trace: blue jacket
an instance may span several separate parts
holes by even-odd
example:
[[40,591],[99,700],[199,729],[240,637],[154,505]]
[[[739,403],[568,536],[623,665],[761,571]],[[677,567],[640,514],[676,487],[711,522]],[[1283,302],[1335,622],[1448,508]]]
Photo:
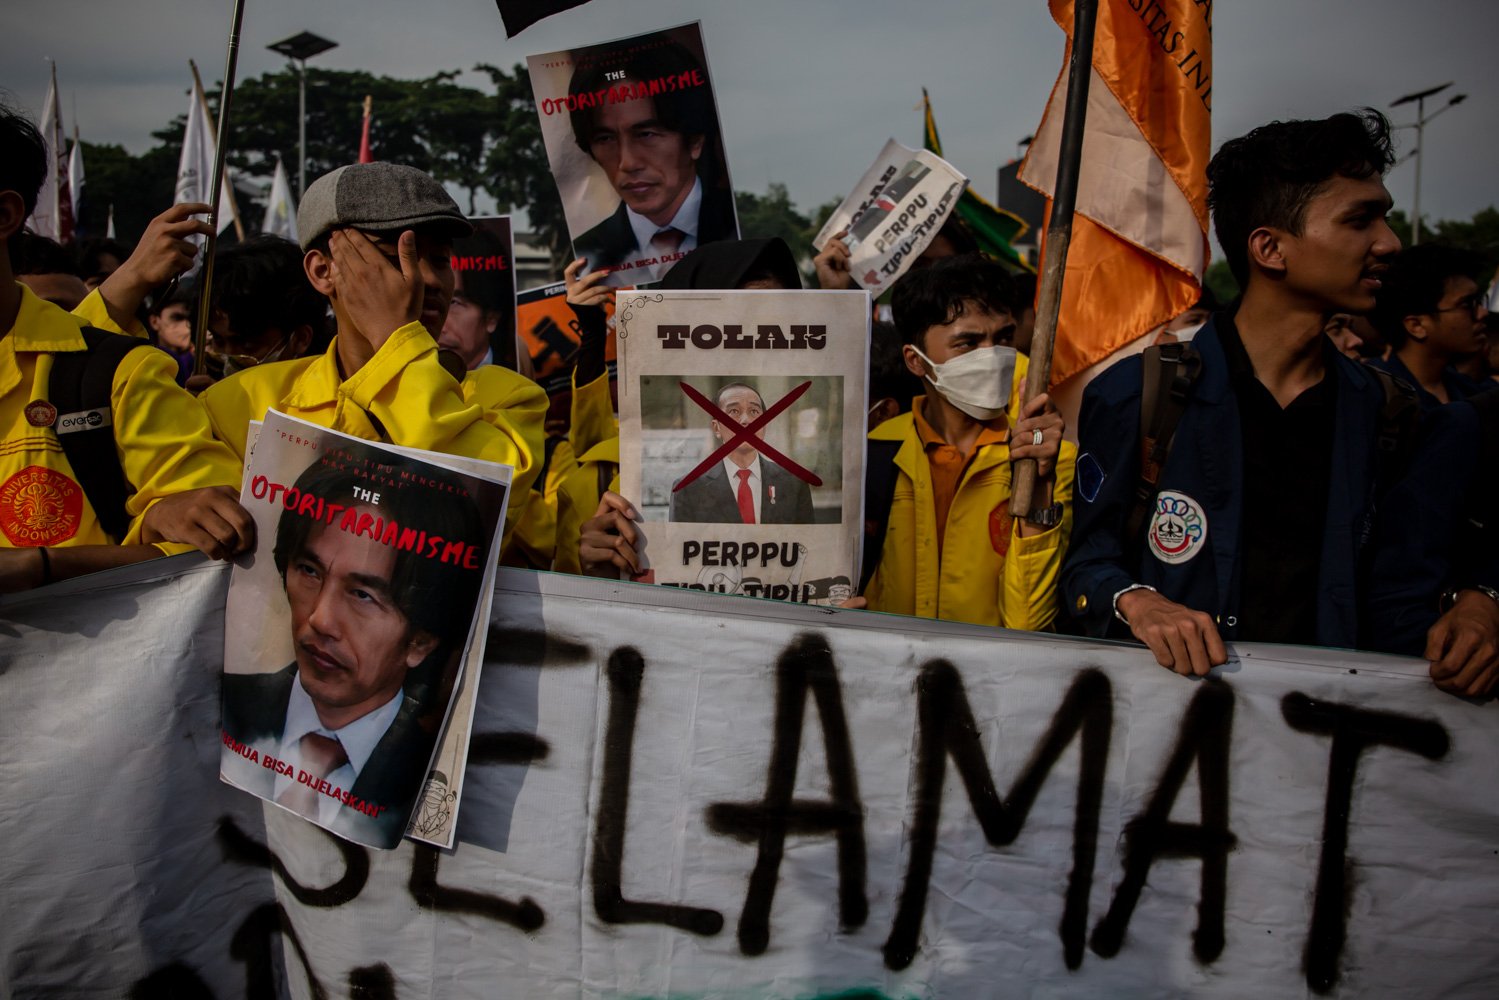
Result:
[[1499,445],[1494,439],[1499,408],[1492,399],[1480,402],[1462,401],[1436,407],[1423,422],[1418,444],[1405,475],[1384,495],[1372,542],[1362,644],[1368,648],[1414,656],[1423,654],[1427,632],[1440,616],[1439,595],[1476,584],[1499,588],[1499,525],[1495,524],[1494,456]]
[[[1443,405],[1439,399],[1423,387],[1412,372],[1397,355],[1392,353],[1389,359],[1371,358],[1364,363],[1383,370],[1410,385],[1415,391],[1423,413],[1430,413]],[[1455,401],[1467,399],[1477,394],[1494,388],[1494,384],[1483,385],[1470,379],[1451,366],[1442,372],[1442,380],[1450,400]]]
[[[1161,558],[1145,540],[1122,537],[1139,481],[1142,358],[1130,357],[1109,368],[1086,388],[1081,406],[1072,544],[1062,571],[1063,605],[1080,620],[1088,635],[1106,635],[1115,622],[1113,595],[1134,583],[1150,584],[1168,599],[1215,616],[1224,639],[1235,640],[1241,626],[1239,569],[1243,463],[1239,409],[1214,318],[1200,330],[1193,342],[1202,359],[1201,373],[1180,422],[1157,488],[1181,498],[1189,523],[1203,530],[1200,540],[1188,539],[1174,562]],[[1305,515],[1324,518],[1317,614],[1317,644],[1353,648],[1358,640],[1358,564],[1360,551],[1371,530],[1379,417],[1385,401],[1384,387],[1357,363],[1339,355],[1329,361],[1328,377],[1336,379],[1336,410],[1328,500],[1325,512],[1299,511],[1295,482],[1283,484],[1288,531]],[[1147,512],[1143,533],[1149,534],[1154,513]]]

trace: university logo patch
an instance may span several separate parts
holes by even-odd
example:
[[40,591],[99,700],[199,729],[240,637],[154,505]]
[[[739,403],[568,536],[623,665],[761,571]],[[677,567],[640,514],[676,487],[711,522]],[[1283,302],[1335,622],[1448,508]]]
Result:
[[24,409],[24,413],[29,424],[34,427],[47,427],[52,426],[57,416],[57,410],[51,403],[45,400],[33,400]]
[[1013,531],[1013,518],[1009,512],[1009,500],[1007,499],[991,510],[988,519],[989,532],[992,550],[1001,557],[1006,557]]
[[19,547],[34,547],[55,545],[72,538],[81,524],[83,493],[78,484],[62,473],[39,466],[27,466],[0,485],[0,528],[12,545]]
[[1155,498],[1155,508],[1147,535],[1149,546],[1153,555],[1162,562],[1175,565],[1189,561],[1202,551],[1207,537],[1207,520],[1201,504],[1185,494],[1162,490]]

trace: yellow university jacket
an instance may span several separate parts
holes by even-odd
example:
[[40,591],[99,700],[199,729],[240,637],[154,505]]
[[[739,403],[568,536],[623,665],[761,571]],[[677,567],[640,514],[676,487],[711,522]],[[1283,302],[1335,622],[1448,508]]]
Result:
[[618,426],[609,389],[609,379],[606,373],[580,387],[574,383],[569,437],[576,458],[570,470],[559,478],[556,496],[556,541],[554,571],[581,574],[579,547],[582,524],[593,517],[601,498],[599,471],[601,465],[612,467],[611,478],[606,488],[617,492],[619,488],[619,449]]
[[346,380],[340,378],[337,362],[337,338],[321,356],[255,366],[218,382],[200,396],[215,433],[243,462],[249,423],[272,409],[355,437],[511,465],[515,469],[505,531],[506,545],[524,507],[523,500],[539,470],[547,396],[537,384],[513,371],[494,365],[482,366],[458,382],[438,364],[436,342],[419,322],[400,327],[364,366]]
[[[870,610],[1025,630],[1045,630],[1055,620],[1058,604],[1058,579],[1070,532],[1075,446],[1064,440],[1058,462],[1054,499],[1063,503],[1063,523],[1041,534],[1024,539],[1008,514],[1011,469],[1007,444],[981,445],[964,474],[948,515],[940,560],[938,553],[935,504],[929,463],[910,412],[882,423],[869,435],[871,439],[901,442],[894,462],[899,471],[880,563],[865,592]],[[1016,387],[1023,383],[1024,370],[1016,370]]]
[[[128,353],[117,368],[111,389],[110,416],[121,466],[130,490],[126,507],[133,521],[125,539],[110,539],[81,488],[44,411],[35,405],[47,399],[55,354],[87,350],[80,328],[89,324],[119,333],[102,310],[70,314],[38,298],[22,285],[22,302],[14,327],[0,339],[0,545],[11,547],[139,543],[142,515],[156,501],[176,493],[201,487],[240,484],[239,464],[227,447],[215,440],[199,404],[175,383],[176,363],[162,351],[144,348]],[[163,544],[157,546],[168,554],[191,550],[191,546]]]

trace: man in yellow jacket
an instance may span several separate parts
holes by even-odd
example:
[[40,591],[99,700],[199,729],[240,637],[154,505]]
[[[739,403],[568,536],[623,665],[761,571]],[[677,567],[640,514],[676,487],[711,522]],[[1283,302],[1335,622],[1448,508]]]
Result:
[[[253,523],[235,500],[238,471],[234,456],[213,437],[197,403],[174,383],[175,364],[164,354],[145,346],[121,352],[109,374],[107,401],[84,399],[85,410],[58,412],[64,388],[55,376],[61,363],[90,351],[88,320],[45,302],[13,279],[9,247],[33,208],[46,170],[46,148],[32,124],[0,106],[0,592],[26,589],[65,578],[195,547],[221,558],[243,549],[253,538]],[[96,492],[87,486],[98,469],[74,468],[70,443],[90,434],[104,434],[95,466],[117,460],[118,489]],[[91,308],[101,325],[109,325],[103,299],[95,291]],[[117,508],[95,508],[95,501],[112,499]]]
[[[1069,529],[1073,447],[1062,442],[1063,421],[1044,393],[1021,408],[1018,394],[1025,377],[1025,360],[1009,345],[1015,329],[1013,291],[1009,277],[999,265],[974,255],[945,259],[905,277],[895,288],[893,310],[907,368],[935,390],[914,400],[911,412],[887,421],[871,431],[870,463],[893,462],[893,487],[886,506],[877,497],[866,497],[867,516],[884,526],[878,561],[864,593],[871,610],[1030,630],[1049,628],[1057,613],[1057,581]],[[1037,459],[1039,476],[1033,511],[1027,519],[1012,518],[1009,509],[1012,463],[1023,458]]]
[[[473,229],[439,182],[415,168],[386,163],[341,166],[309,186],[297,214],[308,279],[331,303],[338,332],[326,353],[316,357],[255,366],[215,384],[200,396],[216,432],[243,460],[249,423],[273,409],[356,437],[508,464],[515,470],[511,491],[518,496],[528,489],[540,466],[547,399],[541,387],[515,372],[489,364],[471,372],[444,367],[436,343],[454,293],[451,240]],[[522,505],[513,502],[507,515],[506,543]]]

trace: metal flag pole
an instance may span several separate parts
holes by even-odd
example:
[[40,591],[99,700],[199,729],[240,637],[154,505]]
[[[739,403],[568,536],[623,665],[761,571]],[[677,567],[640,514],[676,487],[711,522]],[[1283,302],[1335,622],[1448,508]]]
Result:
[[[1022,401],[1028,401],[1048,388],[1065,268],[1072,230],[1085,126],[1098,0],[1076,0],[1067,94],[1053,200],[1045,240],[1034,333]],[[1034,458],[1016,462],[1010,506],[1011,515],[1021,518],[1031,512],[1038,467]]]
[[[204,87],[195,60],[189,59],[189,64],[193,77],[197,96],[204,113],[205,121],[209,117],[210,111]],[[238,210],[237,201],[234,196],[234,189],[232,181],[229,186],[230,202],[229,206],[238,239],[242,242],[246,239],[246,232]]]
[[237,61],[244,7],[244,0],[235,0],[227,49],[226,65],[220,98],[214,167],[209,189],[210,231],[204,244],[202,265],[199,274],[199,296],[194,333],[194,374],[205,374],[207,325],[210,311],[214,257],[218,228],[219,201],[226,164],[228,122],[236,74]]

